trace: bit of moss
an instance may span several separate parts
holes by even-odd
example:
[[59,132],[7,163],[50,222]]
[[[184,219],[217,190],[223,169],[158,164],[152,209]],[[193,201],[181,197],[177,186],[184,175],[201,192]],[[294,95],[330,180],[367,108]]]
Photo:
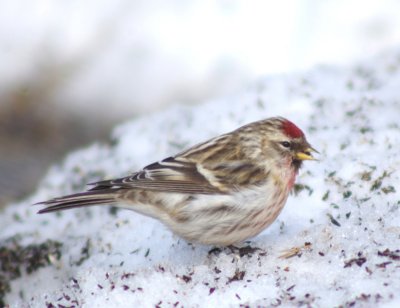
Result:
[[74,173],[81,174],[82,172],[82,170],[80,166],[75,165],[72,169],[73,174]]
[[111,206],[108,211],[110,215],[115,217],[117,214],[117,213],[120,209],[117,207]]
[[311,195],[313,193],[313,189],[309,186],[304,184],[295,184],[293,188],[294,195],[296,195],[296,196],[301,192],[304,190],[307,190],[309,195]]
[[332,203],[330,204],[333,208],[338,209],[339,209],[339,205],[335,203]]
[[328,177],[332,177],[336,175],[336,171],[333,171],[329,173],[328,176]]
[[373,131],[371,127],[361,127],[360,129],[360,133],[363,134],[368,133],[366,132],[371,132]]
[[90,257],[90,254],[91,242],[89,238],[86,242],[86,244],[82,247],[81,252],[81,258],[75,263],[78,267],[79,266],[86,260]]
[[23,221],[21,217],[18,213],[14,213],[13,216],[14,221],[18,222],[22,222]]
[[352,194],[352,192],[351,191],[347,191],[343,193],[343,195],[344,199],[345,199],[349,198]]
[[390,185],[382,188],[381,187],[382,192],[384,192],[386,194],[391,193],[395,193],[396,191],[394,187]]
[[374,181],[374,182],[371,186],[370,191],[376,190],[380,188],[382,184],[382,180],[378,179]]
[[309,126],[308,129],[309,132],[315,132],[319,129],[317,127],[313,126]]
[[[353,90],[354,88],[354,82],[351,80],[349,80],[346,84],[347,89],[349,90]],[[349,111],[345,114],[350,117],[354,115],[355,113],[355,111]]]
[[366,171],[362,173],[361,176],[361,180],[366,181],[370,181],[371,179],[371,177],[372,171]]
[[330,214],[328,213],[327,215],[329,218],[332,224],[333,224],[339,227],[341,226],[339,222]]
[[330,190],[327,190],[325,194],[323,195],[322,200],[325,201],[328,199],[330,192]]
[[14,237],[0,243],[0,305],[1,307],[5,306],[4,298],[5,294],[11,291],[10,282],[11,280],[19,278],[24,272],[30,274],[43,267],[50,265],[54,259],[59,260],[61,257],[61,253],[62,243],[50,240],[39,244],[32,244],[25,246],[20,246],[18,238]]
[[260,98],[258,98],[257,101],[257,107],[260,109],[265,110],[265,105],[264,101]]
[[391,173],[389,173],[385,170],[382,175],[375,180],[371,186],[370,191],[373,191],[379,189],[381,186],[384,178],[390,177]]

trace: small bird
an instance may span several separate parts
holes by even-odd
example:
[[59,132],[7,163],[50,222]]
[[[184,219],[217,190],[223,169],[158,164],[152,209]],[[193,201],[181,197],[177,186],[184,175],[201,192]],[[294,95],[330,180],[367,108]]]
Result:
[[285,204],[298,172],[304,160],[316,160],[310,152],[318,152],[308,143],[304,134],[293,122],[281,117],[274,117],[248,124],[230,132],[196,145],[176,155],[146,166],[140,171],[126,177],[92,183],[93,187],[85,192],[65,196],[38,203],[48,206],[37,213],[47,213],[56,211],[101,204],[108,204],[129,209],[159,220],[171,229],[174,233],[190,242],[196,242],[210,245],[227,246],[239,243],[258,234],[270,225],[278,216]]

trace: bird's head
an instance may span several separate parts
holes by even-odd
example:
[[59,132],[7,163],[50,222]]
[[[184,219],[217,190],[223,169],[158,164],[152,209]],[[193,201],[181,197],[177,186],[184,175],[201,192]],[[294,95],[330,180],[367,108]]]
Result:
[[299,168],[304,160],[316,160],[312,154],[313,153],[319,153],[308,142],[302,130],[289,120],[282,118],[278,118],[278,122],[280,122],[280,128],[278,128],[277,139],[274,140],[275,146],[278,152],[287,157],[291,157],[293,165],[297,168]]
[[316,160],[312,154],[313,152],[318,153],[308,142],[303,131],[290,121],[281,117],[276,117],[253,123],[244,128],[243,132],[244,132],[242,140],[245,142],[246,138],[251,135],[256,138],[247,138],[252,141],[248,143],[248,155],[251,155],[253,159],[257,159],[263,161],[273,161],[279,164],[283,162],[290,162],[293,167],[297,169],[300,168],[304,160]]

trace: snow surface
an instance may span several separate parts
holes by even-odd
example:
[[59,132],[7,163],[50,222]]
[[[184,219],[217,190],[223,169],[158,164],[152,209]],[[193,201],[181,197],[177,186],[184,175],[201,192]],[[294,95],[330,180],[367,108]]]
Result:
[[[62,242],[62,257],[46,267],[11,282],[11,290],[4,299],[12,307],[40,307],[54,305],[94,307],[147,307],[252,306],[303,306],[324,307],[343,306],[372,307],[400,307],[400,198],[399,194],[400,158],[400,128],[399,123],[400,53],[398,49],[349,68],[321,67],[306,72],[265,78],[238,96],[215,100],[196,107],[178,106],[122,124],[113,131],[111,145],[96,144],[69,155],[62,164],[52,167],[34,195],[20,203],[9,205],[1,214],[0,244],[13,236],[20,236],[22,245],[41,243],[49,239]],[[113,214],[107,206],[67,211],[57,214],[35,215],[40,206],[30,206],[35,202],[84,189],[84,183],[128,174],[147,164],[175,153],[192,144],[233,129],[245,123],[276,115],[288,117],[305,131],[310,143],[320,151],[320,162],[306,162],[296,182],[304,187],[290,197],[283,212],[272,226],[251,241],[250,245],[261,249],[242,256],[227,249],[209,253],[212,247],[190,244],[175,236],[157,221],[126,210],[119,210]],[[293,247],[298,247],[298,254],[290,258],[279,257]]]

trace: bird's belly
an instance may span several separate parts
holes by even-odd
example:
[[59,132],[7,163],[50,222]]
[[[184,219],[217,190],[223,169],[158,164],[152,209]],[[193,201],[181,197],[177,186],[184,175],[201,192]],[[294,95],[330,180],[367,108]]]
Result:
[[204,244],[219,245],[229,245],[243,241],[258,234],[270,225],[277,217],[281,211],[286,201],[288,195],[285,191],[275,190],[274,196],[266,196],[264,191],[260,192],[258,187],[257,189],[247,194],[234,195],[228,196],[202,196],[177,212],[165,222],[176,234],[191,242],[199,242]]

